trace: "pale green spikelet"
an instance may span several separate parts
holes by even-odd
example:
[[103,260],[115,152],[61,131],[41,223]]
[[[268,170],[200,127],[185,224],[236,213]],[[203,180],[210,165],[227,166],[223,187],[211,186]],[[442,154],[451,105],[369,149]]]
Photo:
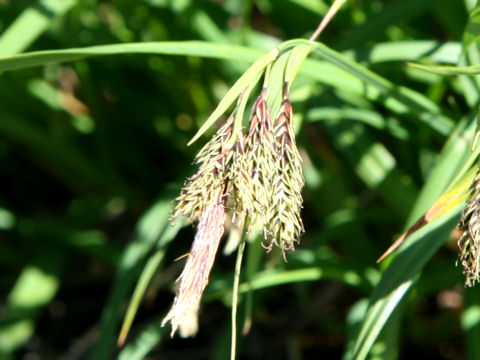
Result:
[[172,212],[171,219],[172,221],[181,215],[185,215],[192,221],[199,219],[206,207],[210,202],[215,189],[226,187],[225,180],[225,174],[231,155],[229,147],[229,140],[232,134],[233,122],[233,114],[222,127],[221,126],[213,137],[200,151],[196,157],[194,163],[199,165],[198,171],[191,177],[186,182],[180,194],[176,200],[177,204]]
[[230,185],[229,194],[232,198],[232,200],[229,204],[233,211],[232,220],[235,224],[238,218],[245,218],[245,216],[253,211],[253,196],[248,169],[247,158],[246,160],[244,145],[244,135],[240,134],[237,138],[236,142],[233,147],[231,162],[228,171],[229,187]]
[[[252,199],[250,205],[247,205],[249,219],[248,230],[253,231],[261,229],[266,230],[265,225],[268,220],[267,215],[267,211],[270,205],[272,190],[272,177],[274,170],[275,162],[274,153],[275,149],[273,141],[271,118],[266,100],[266,90],[264,87],[253,106],[249,129],[245,141],[245,159],[247,170],[248,182]],[[240,198],[242,203],[246,204],[248,200]]]
[[459,251],[459,261],[463,267],[463,272],[466,277],[465,286],[470,287],[480,280],[480,168],[479,168],[470,188],[470,194],[465,207],[462,213],[458,226],[463,232],[458,241]]
[[304,180],[302,172],[301,157],[297,149],[293,124],[293,113],[288,94],[288,84],[285,84],[285,90],[284,99],[274,124],[273,129],[276,159],[274,168],[275,172],[273,178],[273,190],[272,197],[268,211],[269,220],[266,224],[268,236],[266,246],[271,247],[273,243],[278,246],[284,251],[294,250],[294,244],[299,241],[300,236],[304,231],[302,220],[300,214],[303,201],[301,193],[304,184]]

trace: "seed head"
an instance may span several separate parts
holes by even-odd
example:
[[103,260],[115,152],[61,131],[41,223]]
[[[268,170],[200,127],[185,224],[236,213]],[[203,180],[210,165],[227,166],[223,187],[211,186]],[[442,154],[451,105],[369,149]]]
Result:
[[292,123],[293,117],[292,107],[288,97],[288,90],[286,86],[284,99],[273,127],[275,150],[275,172],[273,178],[273,193],[268,210],[269,221],[267,223],[267,241],[265,245],[267,248],[271,248],[272,244],[276,244],[284,251],[294,250],[294,244],[299,241],[299,237],[304,231],[303,225],[300,214],[303,201],[301,191],[304,185],[304,179],[302,174],[301,157],[296,146],[294,130]]
[[304,184],[301,165],[301,157],[297,150],[292,122],[292,107],[288,97],[288,89],[285,85],[284,100],[274,124],[272,122],[266,99],[266,89],[264,88],[254,103],[247,134],[243,135],[240,124],[234,122],[242,120],[235,117],[235,111],[197,155],[195,162],[199,167],[197,173],[187,180],[179,196],[171,217],[172,221],[180,215],[185,215],[192,221],[199,221],[195,238],[184,269],[178,280],[180,284],[172,308],[162,322],[162,326],[168,322],[172,324],[172,337],[178,328],[182,336],[191,336],[197,331],[197,316],[202,294],[208,282],[209,274],[223,233],[227,208],[231,213],[233,223],[242,227],[245,219],[248,231],[262,230],[265,241],[265,247],[270,250],[274,243],[284,251],[294,249],[294,245],[304,231],[300,213],[302,206],[301,190]]
[[214,136],[200,151],[196,157],[194,163],[200,166],[198,171],[190,178],[186,182],[179,195],[176,200],[176,205],[170,217],[173,222],[179,215],[185,215],[192,221],[199,219],[204,212],[207,205],[212,203],[215,192],[214,190],[225,186],[226,170],[231,154],[229,146],[229,139],[232,134],[233,118],[231,115],[224,125],[218,130]]
[[[273,140],[271,118],[266,100],[266,89],[264,88],[253,106],[249,129],[245,141],[245,160],[247,173],[247,177],[250,191],[251,203],[247,205],[249,220],[249,231],[254,231],[260,229],[266,230],[265,225],[268,222],[267,211],[272,200],[272,175],[275,170],[275,161],[274,154],[275,148]],[[247,199],[241,199],[242,203],[247,204]]]
[[237,140],[232,150],[231,162],[229,166],[228,176],[229,192],[228,190],[229,200],[228,207],[233,211],[232,220],[235,224],[238,219],[245,218],[246,214],[252,212],[253,208],[253,195],[249,173],[249,168],[245,154],[244,139],[243,133],[237,136]]
[[462,213],[458,226],[463,232],[458,242],[460,252],[459,256],[459,260],[463,267],[463,272],[466,277],[465,285],[468,287],[475,285],[475,283],[480,281],[480,167],[470,188],[470,194],[465,207]]

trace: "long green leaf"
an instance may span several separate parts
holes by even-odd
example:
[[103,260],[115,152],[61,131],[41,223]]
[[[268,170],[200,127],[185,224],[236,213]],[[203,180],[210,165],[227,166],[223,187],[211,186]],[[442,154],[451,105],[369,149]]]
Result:
[[[239,289],[239,293],[247,293],[251,291],[263,289],[280,285],[292,283],[316,281],[322,279],[334,279],[355,287],[368,289],[370,285],[365,276],[358,273],[357,269],[349,268],[341,264],[324,263],[319,266],[284,271],[272,270],[266,270],[257,272],[250,281],[240,284]],[[223,297],[231,299],[232,294],[232,290],[226,287],[224,280],[218,280],[212,282],[207,289],[204,297],[206,301]]]
[[202,125],[193,138],[189,141],[188,145],[189,145],[196,141],[206,130],[212,126],[219,117],[223,115],[230,106],[238,97],[241,93],[251,86],[252,80],[258,79],[257,75],[263,71],[265,67],[273,61],[278,56],[278,51],[274,49],[274,50],[259,58],[237,81],[229,90],[209,117]]
[[444,242],[455,225],[462,207],[458,206],[445,215],[413,234],[405,243],[382,277],[375,289],[370,301],[370,305],[363,322],[361,330],[357,338],[351,354],[347,359],[362,360],[366,358],[371,348],[383,327],[390,317],[392,313],[411,287],[416,277],[429,259]]
[[410,89],[400,86],[396,86],[384,78],[374,73],[361,65],[350,60],[350,59],[320,43],[315,47],[315,52],[331,63],[346,71],[362,81],[367,88],[364,93],[368,94],[370,86],[379,92],[378,93],[369,95],[376,97],[382,96],[386,97],[386,103],[390,99],[400,103],[406,107],[405,112],[412,112],[424,123],[444,135],[449,134],[453,129],[453,122],[442,114],[439,107],[421,94]]
[[320,107],[309,110],[305,117],[310,121],[322,121],[333,122],[338,121],[341,119],[355,120],[377,129],[382,130],[401,140],[407,140],[409,137],[408,131],[399,123],[397,119],[387,118],[384,117],[376,111],[366,109],[349,107]]
[[32,44],[48,27],[55,18],[64,14],[76,4],[77,0],[40,0],[32,6],[23,11],[8,28],[4,31],[0,37],[0,54],[3,56],[8,56],[22,52]]
[[187,56],[197,56],[210,58],[227,59],[234,59],[245,62],[252,62],[264,54],[264,52],[240,46],[225,44],[218,44],[199,41],[173,41],[169,42],[155,42],[133,43],[105,45],[59,50],[38,51],[7,57],[0,57],[0,71],[8,71],[40,66],[52,63],[68,62],[96,56],[100,56],[126,54],[157,54]]
[[477,112],[475,111],[466,118],[461,121],[457,127],[452,133],[437,159],[435,166],[430,172],[426,181],[407,220],[407,226],[411,226],[434,202],[447,188],[451,184],[459,180],[458,175],[462,176],[471,165],[473,161],[471,149],[474,134],[475,122]]
[[344,55],[358,62],[376,63],[394,61],[413,61],[416,59],[427,58],[433,61],[441,63],[456,64],[461,51],[461,44],[457,42],[448,42],[442,43],[437,41],[427,40],[415,40],[413,41],[398,41],[374,44],[372,47],[351,50],[343,52]]
[[99,359],[108,359],[114,345],[117,330],[121,317],[121,308],[127,297],[132,285],[139,275],[141,263],[150,250],[151,251],[157,242],[161,243],[170,241],[171,233],[169,217],[173,195],[168,192],[164,197],[152,206],[138,222],[135,235],[127,246],[124,252],[117,271],[115,279],[102,315],[100,336],[95,346],[92,358]]
[[471,76],[480,74],[480,65],[462,66],[445,66],[431,65],[431,66],[414,63],[409,63],[410,67],[442,75],[448,75],[452,76],[463,75],[467,75]]
[[147,262],[140,276],[126,312],[125,318],[120,333],[118,343],[123,344],[127,336],[141,301],[152,279],[164,258],[167,246],[174,238],[181,227],[182,219],[178,219],[173,227],[167,228],[159,240],[155,252]]
[[[450,134],[452,128],[452,121],[441,114],[440,109],[423,95],[410,89],[402,87],[396,87],[385,79],[322,44],[316,44],[315,51],[330,63],[307,60],[301,70],[303,74],[341,89],[353,91],[373,100],[377,100],[383,97],[385,106],[399,113],[413,113],[422,122],[444,135]],[[258,51],[242,47],[223,44],[212,44],[195,41],[178,42],[138,43],[115,45],[107,45],[73,49],[34,52],[0,59],[0,71],[12,70],[43,65],[53,63],[72,61],[93,56],[135,53],[162,54],[171,55],[186,55],[240,60],[250,62],[259,57],[262,53]],[[276,57],[276,53],[272,52],[260,58],[254,66],[236,83],[205,124],[204,130],[223,113],[246,86],[249,80]],[[304,40],[299,39],[283,43],[284,47],[305,44]]]
[[[459,57],[457,65],[461,67],[477,66],[480,62],[480,30],[478,25],[480,21],[480,4],[477,2],[476,6],[470,11],[468,20],[462,39],[462,52],[460,57]],[[465,76],[461,75],[460,79],[465,97],[465,99],[470,106],[475,106],[478,102],[480,98],[480,80],[474,76]]]
[[145,359],[146,355],[158,344],[163,336],[167,332],[167,328],[159,326],[161,319],[154,319],[145,330],[144,330],[130,343],[119,353],[118,360],[141,360]]

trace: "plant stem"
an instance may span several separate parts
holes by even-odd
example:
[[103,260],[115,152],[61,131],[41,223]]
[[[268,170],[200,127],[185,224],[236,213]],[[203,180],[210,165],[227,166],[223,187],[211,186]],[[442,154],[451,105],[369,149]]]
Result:
[[240,277],[241,267],[245,245],[245,239],[240,244],[238,248],[236,263],[235,268],[233,289],[232,300],[232,304],[231,319],[232,323],[231,340],[231,353],[230,360],[234,360],[236,353],[236,332],[237,334],[236,318],[238,303],[238,293]]
[[309,39],[311,41],[315,41],[337,12],[344,4],[347,0],[335,0],[334,2],[329,9],[319,25],[315,31]]

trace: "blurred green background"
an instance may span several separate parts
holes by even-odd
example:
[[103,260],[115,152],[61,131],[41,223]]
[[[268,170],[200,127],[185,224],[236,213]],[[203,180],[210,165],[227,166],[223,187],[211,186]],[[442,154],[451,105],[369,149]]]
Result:
[[[218,255],[200,314],[200,331],[194,339],[171,338],[158,324],[173,300],[173,284],[183,264],[173,260],[188,251],[195,231],[191,226],[170,228],[168,212],[185,178],[194,173],[193,158],[208,136],[187,148],[187,142],[238,77],[258,55],[285,40],[310,36],[331,4],[323,0],[141,0],[137,1],[55,0],[0,0],[0,58],[25,52],[135,42],[198,40],[210,43],[244,46],[229,59],[155,54],[111,55],[0,73],[0,359],[229,359],[230,342],[230,303],[235,256]],[[369,301],[384,287],[377,287],[390,260],[377,266],[374,261],[406,227],[418,218],[447,186],[469,156],[479,94],[476,78],[456,77],[447,78],[405,67],[405,61],[471,63],[480,58],[467,48],[465,29],[475,0],[358,0],[347,3],[319,39],[354,64],[366,67],[383,78],[363,78],[313,54],[295,83],[292,94],[306,181],[303,215],[306,231],[295,253],[288,254],[286,263],[278,250],[266,255],[257,240],[247,246],[241,282],[251,281],[254,292],[242,291],[239,306],[238,327],[251,323],[250,331],[238,340],[237,359],[347,359],[356,340]],[[370,359],[479,359],[479,289],[464,289],[461,268],[455,266],[457,233],[451,234],[455,218],[430,236],[437,246],[418,251],[422,259],[409,276],[416,281],[408,295],[393,305],[395,311],[365,356]],[[141,271],[153,255],[160,264],[141,304],[124,348],[115,345],[125,310]],[[479,31],[470,26],[474,46]]]

